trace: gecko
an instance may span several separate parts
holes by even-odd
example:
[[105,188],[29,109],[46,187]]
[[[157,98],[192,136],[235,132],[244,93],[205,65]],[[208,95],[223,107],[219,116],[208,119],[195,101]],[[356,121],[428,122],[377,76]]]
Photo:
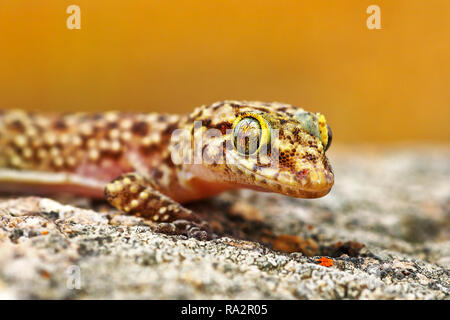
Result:
[[323,114],[310,112],[293,105],[275,102],[240,101],[228,100],[198,107],[191,113],[183,115],[115,111],[99,113],[78,112],[57,114],[9,110],[0,110],[0,192],[40,195],[69,194],[94,198],[104,198],[111,205],[123,213],[136,215],[153,221],[158,232],[174,235],[183,235],[201,240],[213,239],[217,237],[208,223],[197,214],[183,205],[189,202],[213,196],[226,190],[244,188],[267,192],[273,192],[299,198],[317,198],[326,195],[334,184],[334,173],[325,153],[332,141],[332,132]]

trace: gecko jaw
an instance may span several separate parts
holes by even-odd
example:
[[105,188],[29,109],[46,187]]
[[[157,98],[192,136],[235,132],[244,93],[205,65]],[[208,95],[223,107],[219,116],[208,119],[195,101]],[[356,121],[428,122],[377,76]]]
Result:
[[[278,193],[299,198],[318,198],[324,196],[329,193],[334,183],[334,174],[330,169],[320,173],[320,170],[315,170],[306,175],[301,176],[299,175],[284,175],[281,173],[275,173],[275,176],[271,174],[265,175],[262,173],[257,171],[253,171],[240,164],[235,164],[235,168],[234,171],[239,174],[235,177],[235,181],[249,189],[255,189],[261,191]],[[246,177],[242,182],[242,176]]]

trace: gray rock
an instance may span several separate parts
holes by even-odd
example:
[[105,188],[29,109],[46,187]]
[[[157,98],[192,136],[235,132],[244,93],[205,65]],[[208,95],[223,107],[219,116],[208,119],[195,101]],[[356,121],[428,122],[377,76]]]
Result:
[[[262,226],[277,234],[288,234],[309,240],[310,248],[300,250],[307,254],[276,251],[261,238],[246,236],[245,228],[235,235],[206,242],[154,233],[152,225],[138,217],[121,215],[104,206],[90,205],[87,201],[30,197],[6,198],[0,201],[0,298],[93,299],[376,299],[448,299],[450,292],[449,274],[450,256],[450,152],[448,148],[414,148],[406,149],[360,149],[356,152],[340,149],[330,155],[336,174],[336,185],[328,196],[315,200],[294,199],[279,195],[248,191],[230,192],[192,206],[211,215],[243,215],[250,226]],[[321,266],[317,260],[327,253],[334,264],[329,267]],[[85,208],[60,203],[68,202]]]

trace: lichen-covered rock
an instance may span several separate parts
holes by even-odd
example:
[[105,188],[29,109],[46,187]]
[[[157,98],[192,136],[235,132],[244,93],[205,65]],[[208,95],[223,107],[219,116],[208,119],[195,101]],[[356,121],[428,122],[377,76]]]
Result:
[[437,147],[402,150],[340,150],[331,156],[336,176],[336,185],[327,197],[315,200],[294,199],[278,195],[249,191],[229,192],[215,198],[192,205],[194,209],[210,216],[230,236],[206,242],[154,233],[152,225],[140,218],[122,215],[103,205],[90,205],[78,199],[77,206],[60,204],[68,200],[31,197],[5,198],[0,201],[0,298],[15,298],[80,299],[85,298],[212,299],[449,299],[450,292],[450,149]]

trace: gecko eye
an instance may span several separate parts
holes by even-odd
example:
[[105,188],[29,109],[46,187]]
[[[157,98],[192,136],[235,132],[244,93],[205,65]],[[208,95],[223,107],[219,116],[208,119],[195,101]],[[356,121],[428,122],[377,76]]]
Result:
[[321,141],[323,146],[324,152],[328,150],[331,144],[332,140],[332,133],[331,129],[327,123],[326,119],[325,119],[324,115],[320,114],[321,113],[316,113],[315,115],[317,120],[317,124],[319,131],[319,137]]
[[242,155],[251,155],[257,151],[261,142],[262,131],[260,123],[258,120],[252,117],[246,117],[239,120],[239,121],[235,126],[233,130],[233,140],[235,149]]
[[332,133],[331,129],[328,124],[326,125],[327,129],[328,138],[327,141],[327,145],[325,146],[325,150],[326,152],[329,148],[331,144],[332,140]]

